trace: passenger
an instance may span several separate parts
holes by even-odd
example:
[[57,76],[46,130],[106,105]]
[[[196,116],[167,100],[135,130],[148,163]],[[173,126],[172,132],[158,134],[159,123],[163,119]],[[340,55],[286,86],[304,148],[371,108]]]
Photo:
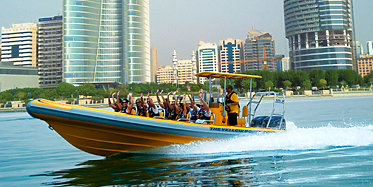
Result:
[[[179,101],[180,99],[179,106],[180,104],[179,108],[178,117],[177,117],[180,122],[180,120],[183,121],[187,120],[186,117],[187,119],[187,114],[188,110],[187,109],[186,98],[186,94],[182,94],[184,95],[181,97],[180,97]],[[181,103],[182,102],[184,103]]]
[[172,92],[168,93],[167,98],[164,98],[162,94],[163,93],[163,89],[160,93],[160,95],[163,101],[163,105],[161,102],[159,102],[158,91],[157,92],[157,98],[159,103],[162,108],[163,108],[164,112],[164,118],[167,119],[168,119],[171,112],[171,106],[169,100],[169,96],[171,93]]
[[[117,102],[116,102],[114,97],[115,93],[115,92],[111,94],[111,99],[110,96],[109,95],[108,102],[109,106],[116,112],[120,112],[119,106],[117,104]],[[112,104],[111,100],[112,98],[114,105]]]
[[192,92],[192,97],[190,97],[189,93],[188,96],[191,103],[190,105],[189,116],[190,122],[195,122],[198,118],[199,110],[200,110],[197,106],[194,99],[194,95]]
[[[170,106],[169,105],[169,110],[171,111],[169,115],[168,119],[175,120],[176,120],[178,115],[180,111],[180,110],[177,103],[177,99],[175,95],[177,91],[173,92],[173,100]],[[169,96],[172,92],[170,92],[167,96],[168,101],[170,101]]]
[[149,117],[153,117],[152,118],[156,116],[159,116],[159,111],[156,105],[154,104],[152,99],[150,98],[149,93],[149,91],[147,97],[148,111]]
[[200,104],[199,119],[204,120],[210,120],[211,115],[211,111],[208,105],[203,99],[202,96],[203,98],[203,91],[201,88],[201,90],[198,96],[199,96],[199,99],[201,103]]
[[233,87],[230,85],[228,85],[226,89],[227,93],[228,93],[225,99],[226,110],[228,114],[228,122],[230,126],[236,126],[237,124],[237,119],[239,111],[239,102],[237,94],[234,92],[233,91]]
[[203,99],[203,91],[202,88],[198,96],[199,96],[200,103],[201,101],[200,107],[198,107],[194,100],[194,96],[192,93],[193,99],[188,95],[190,99],[191,103],[191,108],[189,113],[191,122],[204,123],[206,119],[207,120],[210,120],[211,114],[211,110],[210,110],[208,105]]
[[123,100],[119,98],[119,96],[120,90],[117,94],[117,104],[119,108],[121,113],[131,114],[131,112],[133,108],[134,103],[133,102],[132,93],[129,93],[128,98],[130,99],[123,99]]
[[146,105],[143,98],[143,93],[141,93],[141,97],[137,99],[136,100],[137,115],[140,116],[146,116],[146,114],[147,108],[146,110]]
[[[160,101],[159,94],[159,88],[156,93],[157,101],[158,103],[161,108],[164,108],[164,104]],[[163,89],[160,93],[161,95],[163,93]],[[163,97],[162,96],[162,98],[163,98]]]

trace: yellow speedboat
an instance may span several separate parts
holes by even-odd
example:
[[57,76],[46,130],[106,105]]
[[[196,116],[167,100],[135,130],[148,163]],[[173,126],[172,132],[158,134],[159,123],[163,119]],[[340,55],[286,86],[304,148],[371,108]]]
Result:
[[[283,116],[281,117],[280,126],[273,124],[275,117],[266,118],[268,121],[262,120],[255,120],[253,113],[249,109],[253,100],[249,102],[250,106],[244,106],[242,117],[238,119],[239,126],[227,126],[225,117],[226,113],[224,108],[224,103],[209,103],[213,115],[212,119],[208,121],[208,124],[199,124],[188,122],[145,117],[138,116],[104,110],[78,106],[62,104],[43,99],[37,99],[27,103],[27,112],[34,117],[41,119],[45,121],[68,142],[79,149],[92,154],[103,156],[109,156],[117,153],[137,151],[162,146],[187,143],[192,141],[222,139],[231,138],[235,136],[246,135],[249,133],[264,132],[275,132],[282,131],[285,126]],[[203,76],[210,78],[218,78],[212,76],[229,76],[219,73],[206,73]],[[247,78],[248,75],[229,74],[239,78]],[[264,121],[266,125],[260,127]],[[252,120],[253,126],[249,125]]]

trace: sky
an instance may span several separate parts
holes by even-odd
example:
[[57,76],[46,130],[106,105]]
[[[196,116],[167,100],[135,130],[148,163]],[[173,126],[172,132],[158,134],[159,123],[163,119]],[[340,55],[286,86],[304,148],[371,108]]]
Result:
[[[191,59],[192,51],[197,49],[199,41],[212,42],[219,43],[219,41],[229,38],[245,40],[248,31],[252,28],[265,31],[272,33],[275,44],[276,53],[288,56],[288,45],[285,36],[283,9],[283,0],[150,0],[150,16],[151,46],[157,47],[159,51],[159,65],[171,65],[173,49],[177,51],[178,59]],[[14,23],[37,22],[39,17],[49,17],[62,14],[62,0],[0,0],[0,27],[8,27]],[[371,18],[371,12],[373,8],[373,0],[354,0],[355,25],[356,37],[366,48],[365,42],[373,40],[373,24]]]

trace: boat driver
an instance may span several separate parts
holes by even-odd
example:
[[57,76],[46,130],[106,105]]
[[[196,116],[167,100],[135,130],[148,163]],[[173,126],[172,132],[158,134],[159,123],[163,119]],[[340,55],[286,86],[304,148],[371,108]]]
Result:
[[237,119],[239,111],[239,102],[238,98],[237,93],[233,92],[233,88],[230,84],[226,87],[227,95],[225,99],[226,110],[228,114],[228,122],[230,126],[236,126],[237,124]]

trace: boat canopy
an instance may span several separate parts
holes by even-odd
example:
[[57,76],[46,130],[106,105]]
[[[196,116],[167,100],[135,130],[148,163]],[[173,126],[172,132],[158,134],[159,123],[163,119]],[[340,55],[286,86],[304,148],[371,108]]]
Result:
[[212,72],[200,72],[202,73],[197,73],[196,76],[198,77],[215,78],[224,78],[226,77],[228,79],[236,80],[248,78],[262,78],[262,76],[253,75],[237,74],[224,73]]

